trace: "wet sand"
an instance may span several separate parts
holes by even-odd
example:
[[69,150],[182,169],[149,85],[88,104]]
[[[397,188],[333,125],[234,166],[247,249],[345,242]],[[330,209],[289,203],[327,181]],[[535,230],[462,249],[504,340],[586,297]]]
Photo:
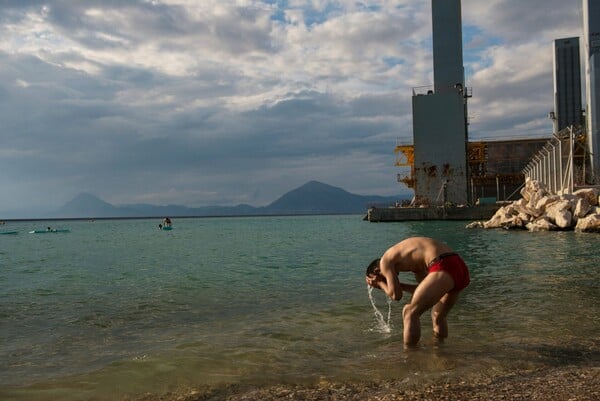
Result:
[[273,401],[277,400],[324,401],[418,401],[476,401],[504,401],[508,400],[519,401],[551,401],[555,400],[566,401],[600,401],[600,363],[592,360],[588,364],[556,367],[500,374],[493,377],[485,374],[468,378],[460,382],[440,381],[436,383],[412,383],[407,379],[403,380],[365,383],[333,383],[323,382],[314,386],[279,385],[262,388],[253,388],[235,386],[224,389],[193,389],[180,393],[170,393],[159,396],[149,395],[134,399],[138,401]]

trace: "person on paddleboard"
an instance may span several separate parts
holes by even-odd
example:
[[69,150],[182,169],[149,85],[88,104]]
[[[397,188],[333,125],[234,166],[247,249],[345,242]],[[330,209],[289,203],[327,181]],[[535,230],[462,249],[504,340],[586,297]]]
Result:
[[[468,268],[462,258],[447,245],[434,239],[425,237],[413,237],[404,240],[389,248],[382,256],[372,261],[369,265],[366,272],[366,281],[369,286],[381,289],[393,300],[401,300],[404,291],[413,293],[412,299],[403,307],[403,319],[404,327],[403,332],[405,345],[414,345],[419,341],[421,333],[420,316],[430,308],[434,334],[437,339],[442,340],[448,336],[447,315],[458,299],[460,292],[469,285],[470,279]],[[418,284],[414,285],[400,282],[398,276],[399,272],[412,272]]]

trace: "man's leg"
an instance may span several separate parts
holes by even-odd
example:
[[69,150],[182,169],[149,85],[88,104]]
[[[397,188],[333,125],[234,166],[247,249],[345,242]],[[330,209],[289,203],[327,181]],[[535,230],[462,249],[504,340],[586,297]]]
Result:
[[403,307],[403,318],[404,328],[403,332],[404,338],[405,345],[414,345],[420,340],[420,316],[427,310],[431,308],[439,302],[442,297],[454,287],[454,281],[448,273],[441,271],[428,274],[423,281],[419,284],[414,293],[411,302]]
[[434,335],[439,339],[443,339],[448,336],[447,315],[458,299],[459,295],[459,292],[452,291],[444,295],[437,304],[436,303],[432,309],[431,314]]

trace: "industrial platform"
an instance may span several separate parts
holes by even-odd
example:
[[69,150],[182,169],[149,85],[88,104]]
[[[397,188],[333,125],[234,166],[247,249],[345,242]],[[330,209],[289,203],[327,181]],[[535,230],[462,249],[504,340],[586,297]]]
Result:
[[468,220],[472,221],[479,220],[489,220],[501,206],[501,204],[487,204],[470,207],[428,207],[424,208],[410,207],[387,207],[383,208],[373,207],[368,210],[364,220],[371,222],[391,222],[414,221],[439,220]]

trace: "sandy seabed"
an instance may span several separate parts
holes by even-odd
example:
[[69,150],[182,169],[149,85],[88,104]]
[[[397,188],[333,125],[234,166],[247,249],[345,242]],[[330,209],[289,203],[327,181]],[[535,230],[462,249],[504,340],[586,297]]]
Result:
[[168,393],[160,396],[148,394],[134,401],[271,401],[278,400],[325,401],[359,400],[364,401],[406,401],[419,400],[468,401],[472,400],[491,401],[501,400],[528,401],[600,401],[600,365],[594,364],[588,366],[564,366],[514,372],[495,376],[483,375],[471,377],[462,381],[449,381],[427,382],[418,384],[412,383],[407,379],[402,380],[362,383],[341,383],[323,382],[314,386],[277,385],[260,388],[252,388],[237,386],[218,389],[192,389],[179,393]]

